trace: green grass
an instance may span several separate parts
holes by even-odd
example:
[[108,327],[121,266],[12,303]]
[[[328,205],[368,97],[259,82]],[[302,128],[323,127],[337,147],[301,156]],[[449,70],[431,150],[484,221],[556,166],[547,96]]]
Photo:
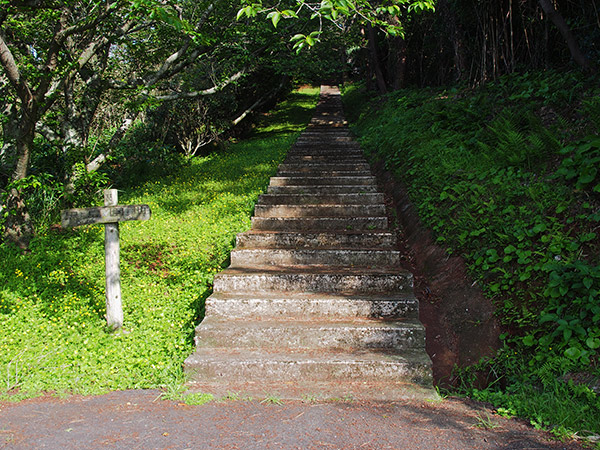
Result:
[[[600,399],[585,386],[571,389],[566,382],[555,383],[568,373],[586,372],[599,377],[600,321],[600,241],[598,233],[600,218],[600,100],[597,79],[575,72],[547,72],[510,75],[476,89],[460,87],[400,90],[371,102],[367,93],[354,85],[344,95],[346,110],[366,153],[373,159],[384,160],[386,167],[404,184],[425,225],[434,231],[438,243],[450,254],[462,255],[477,283],[493,301],[504,330],[504,346],[496,357],[456,376],[464,381],[460,391],[511,409],[537,423],[573,431],[600,433]],[[478,376],[495,381],[485,392],[475,391],[471,384]]]
[[[103,226],[86,226],[71,230],[52,229],[37,236],[31,243],[31,252],[26,254],[7,244],[1,244],[0,290],[0,398],[20,399],[45,392],[93,394],[119,389],[177,386],[183,381],[182,362],[193,350],[193,328],[203,316],[204,299],[210,294],[213,276],[226,265],[236,234],[249,228],[254,203],[297,136],[311,116],[319,90],[313,89],[294,93],[271,114],[262,119],[253,137],[228,146],[226,150],[193,160],[190,165],[164,179],[150,180],[136,188],[120,193],[120,204],[148,204],[153,212],[151,220],[144,222],[127,222],[120,225],[122,298],[124,307],[124,330],[119,333],[109,333],[105,324]],[[199,397],[190,400],[197,403],[206,400]]]

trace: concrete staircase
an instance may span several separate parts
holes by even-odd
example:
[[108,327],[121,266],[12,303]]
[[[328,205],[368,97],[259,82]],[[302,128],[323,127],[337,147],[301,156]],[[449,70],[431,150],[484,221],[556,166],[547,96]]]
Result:
[[395,400],[407,398],[433,397],[431,362],[425,351],[425,331],[418,319],[418,303],[413,294],[412,275],[401,268],[394,234],[389,232],[383,197],[357,143],[353,142],[342,115],[341,99],[337,88],[323,87],[314,118],[299,138],[256,206],[251,231],[238,235],[230,266],[215,277],[213,294],[206,301],[206,317],[196,330],[196,351],[185,362],[185,370],[191,376],[191,388],[220,395],[230,392],[257,397],[276,396],[283,398],[344,398]]

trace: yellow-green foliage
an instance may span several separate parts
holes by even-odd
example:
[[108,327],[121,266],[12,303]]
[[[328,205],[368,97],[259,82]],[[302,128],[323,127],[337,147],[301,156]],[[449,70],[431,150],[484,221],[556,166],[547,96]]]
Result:
[[113,389],[144,388],[172,384],[182,379],[181,363],[192,350],[193,329],[203,314],[204,300],[210,293],[213,276],[226,264],[236,234],[249,228],[254,203],[303,126],[307,123],[318,92],[313,89],[292,94],[258,129],[254,137],[230,146],[224,151],[200,158],[167,179],[151,180],[131,191],[120,193],[120,204],[149,204],[153,216],[148,222],[127,222],[120,225],[122,295],[124,308],[124,331],[114,335],[107,331],[104,318],[104,234],[102,226],[86,226],[73,230],[52,230],[35,238],[27,255],[7,244],[1,245],[0,292],[0,395],[21,398],[45,391],[85,393],[98,393]]

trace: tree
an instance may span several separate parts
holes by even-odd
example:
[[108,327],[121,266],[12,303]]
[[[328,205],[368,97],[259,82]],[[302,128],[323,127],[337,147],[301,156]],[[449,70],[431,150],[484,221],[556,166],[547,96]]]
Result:
[[545,13],[558,29],[563,37],[575,62],[581,67],[585,69],[589,69],[589,61],[581,51],[571,30],[562,16],[554,7],[550,1],[551,0],[538,0]]
[[[119,92],[122,99],[127,98],[126,107],[120,111],[123,117],[111,140],[113,145],[120,139],[142,109],[155,98],[159,89],[163,91],[163,98],[188,98],[214,94],[243,75],[243,69],[226,74],[213,72],[204,77],[205,86],[193,92],[179,90],[175,83],[168,83],[218,46],[215,33],[233,22],[235,4],[220,10],[211,2],[180,2],[172,6],[159,0],[99,1],[87,2],[4,1],[5,7],[0,15],[0,60],[5,76],[1,88],[4,114],[1,156],[11,184],[7,205],[14,213],[6,225],[6,236],[22,247],[26,247],[32,230],[18,184],[27,177],[36,132],[54,141],[59,140],[65,154],[87,146],[92,125],[99,107],[110,92]],[[86,162],[87,170],[96,170],[108,155],[102,152]],[[51,113],[58,120],[48,120]]]

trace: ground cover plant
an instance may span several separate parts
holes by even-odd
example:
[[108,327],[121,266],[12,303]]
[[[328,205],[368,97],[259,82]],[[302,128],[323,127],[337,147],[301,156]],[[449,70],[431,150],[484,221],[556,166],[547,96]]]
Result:
[[121,224],[121,273],[124,309],[124,330],[119,333],[110,333],[105,326],[103,242],[103,226],[89,226],[67,231],[56,226],[39,229],[27,254],[9,244],[1,244],[2,263],[0,269],[0,398],[18,399],[44,392],[94,394],[116,389],[174,386],[183,380],[181,364],[193,347],[193,329],[203,315],[204,299],[209,295],[213,276],[226,264],[236,233],[250,228],[250,218],[256,198],[266,187],[278,164],[310,117],[318,94],[318,89],[304,89],[294,93],[273,112],[263,117],[250,138],[234,143],[205,157],[195,158],[168,176],[148,180],[120,192],[120,204],[149,204],[153,216],[148,222],[127,222]]
[[[577,72],[559,72],[511,74],[476,89],[462,87],[400,90],[369,102],[365,90],[354,85],[345,92],[346,109],[366,152],[374,159],[384,160],[387,166],[406,187],[425,225],[434,230],[438,242],[451,254],[460,254],[466,261],[475,280],[493,300],[504,328],[503,347],[494,358],[481,362],[478,366],[457,371],[457,390],[494,404],[505,413],[529,418],[536,426],[554,427],[558,434],[570,432],[600,434],[600,400],[586,383],[599,376],[598,351],[600,347],[600,240],[598,236],[600,221],[600,100],[597,79]],[[473,380],[482,373],[491,381],[486,389],[475,390]]]

